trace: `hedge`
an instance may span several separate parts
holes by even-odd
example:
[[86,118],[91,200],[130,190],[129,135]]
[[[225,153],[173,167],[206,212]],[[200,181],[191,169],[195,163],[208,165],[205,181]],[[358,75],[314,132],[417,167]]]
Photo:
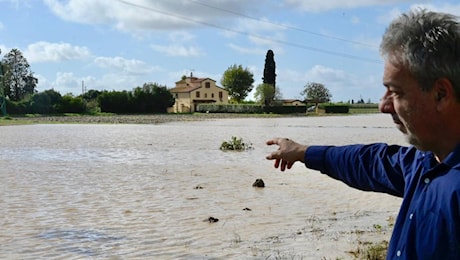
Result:
[[349,111],[349,106],[347,105],[324,105],[325,113],[348,113]]
[[268,113],[283,114],[302,113],[306,113],[306,106],[275,106],[265,107],[261,105],[245,104],[199,104],[197,107],[196,112],[207,113],[207,112],[212,113]]

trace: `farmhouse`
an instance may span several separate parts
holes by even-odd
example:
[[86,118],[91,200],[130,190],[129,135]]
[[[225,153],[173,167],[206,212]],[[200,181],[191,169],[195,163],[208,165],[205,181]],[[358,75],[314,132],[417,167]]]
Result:
[[168,108],[168,112],[173,113],[188,113],[195,112],[199,104],[209,103],[224,104],[228,104],[228,91],[216,85],[216,81],[209,78],[200,78],[194,77],[192,73],[189,78],[184,76],[180,81],[175,83],[176,86],[169,90],[175,99],[175,103],[172,107]]
[[283,99],[281,100],[283,105],[286,106],[305,106],[305,103],[300,100],[296,99]]

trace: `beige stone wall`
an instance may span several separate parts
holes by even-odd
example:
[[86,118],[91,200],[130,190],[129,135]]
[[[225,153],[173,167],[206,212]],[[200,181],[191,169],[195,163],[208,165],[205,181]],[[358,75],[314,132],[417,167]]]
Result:
[[[221,88],[217,87],[213,80],[208,79],[201,82],[201,87],[194,90],[190,92],[173,93],[176,100],[175,104],[170,109],[169,107],[168,112],[173,113],[187,113],[194,112],[196,104],[205,103],[228,104],[228,92]],[[176,87],[186,87],[186,83],[176,84]],[[214,102],[210,101],[213,100]]]
[[191,107],[189,93],[173,93],[173,94],[175,98],[175,104],[169,110],[168,108],[168,112],[177,113],[187,113],[191,112]]
[[[216,103],[221,104],[227,104],[228,102],[228,95],[227,91],[217,87],[214,81],[210,80],[206,80],[201,83],[201,88],[195,90],[191,92],[191,96],[192,100],[199,102],[201,100],[214,100]],[[209,87],[206,87],[206,83],[209,83]],[[199,95],[196,94],[199,93]]]

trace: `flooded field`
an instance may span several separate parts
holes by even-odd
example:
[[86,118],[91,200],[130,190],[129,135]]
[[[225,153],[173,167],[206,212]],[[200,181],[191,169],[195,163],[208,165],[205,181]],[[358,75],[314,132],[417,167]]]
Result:
[[[391,223],[398,211],[401,200],[387,195],[357,191],[297,163],[290,171],[282,173],[274,169],[270,161],[265,160],[265,155],[276,147],[266,147],[265,140],[274,137],[288,137],[301,143],[316,144],[337,144],[383,142],[405,144],[403,136],[395,129],[389,116],[376,114],[340,117],[252,118],[221,119],[157,124],[44,124],[0,127],[0,259],[259,259],[322,259],[351,258],[347,252],[356,249],[359,241],[374,241],[389,240],[391,233]],[[224,152],[219,150],[221,142],[230,140],[232,136],[241,137],[255,148],[244,152]],[[251,183],[260,178],[264,180],[266,188],[254,188]],[[210,224],[209,217],[219,220]]]

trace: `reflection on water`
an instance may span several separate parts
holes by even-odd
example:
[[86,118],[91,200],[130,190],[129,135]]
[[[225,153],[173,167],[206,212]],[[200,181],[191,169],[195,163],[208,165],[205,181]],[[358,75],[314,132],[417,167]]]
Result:
[[[391,124],[391,120],[383,115],[312,118],[232,119],[192,122],[176,122],[158,125],[32,125],[0,127],[0,225],[0,259],[71,259],[98,258],[131,259],[275,259],[275,252],[294,257],[334,258],[353,246],[356,240],[354,230],[365,229],[396,213],[400,200],[382,195],[355,191],[297,164],[290,172],[280,173],[272,169],[272,164],[264,159],[266,154],[274,148],[265,146],[265,140],[278,136],[286,136],[300,142],[316,144],[335,144],[379,142],[404,143],[402,137]],[[254,145],[255,150],[239,153],[219,151],[220,144],[233,136],[241,137]],[[264,189],[252,188],[252,182],[261,177],[267,185]],[[217,217],[219,222],[209,223],[208,217]],[[310,230],[323,230],[320,235]]]
[[[123,241],[124,237],[118,237],[112,236],[97,230],[75,230],[69,229],[67,230],[50,230],[43,232],[38,235],[39,239],[45,240],[49,243],[54,245],[58,250],[66,253],[70,253],[87,257],[95,257],[99,256],[110,255],[110,250],[120,245]],[[104,250],[109,252],[103,252]]]

